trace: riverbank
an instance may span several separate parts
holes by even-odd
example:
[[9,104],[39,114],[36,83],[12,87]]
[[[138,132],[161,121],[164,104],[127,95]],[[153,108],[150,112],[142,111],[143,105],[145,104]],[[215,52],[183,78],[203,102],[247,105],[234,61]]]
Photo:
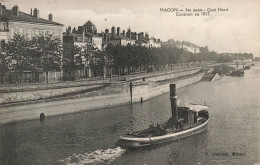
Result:
[[5,87],[0,87],[1,94],[0,105],[0,124],[35,119],[39,118],[40,114],[44,113],[46,117],[72,113],[99,109],[135,103],[140,103],[166,93],[169,92],[169,83],[176,83],[178,88],[184,87],[199,82],[204,76],[206,72],[208,73],[214,66],[220,64],[213,64],[203,69],[199,67],[184,69],[186,70],[170,70],[162,72],[156,72],[152,74],[147,74],[131,75],[127,77],[125,81],[114,80],[110,81],[106,79],[96,81],[85,81],[69,82],[54,84],[48,84],[46,89],[40,84],[39,89],[36,88],[37,84],[33,86],[15,86],[5,91]]
[[115,79],[109,81],[109,79],[92,79],[84,81],[68,82],[49,84],[36,84],[16,86],[1,86],[0,89],[1,96],[0,99],[0,107],[7,106],[24,104],[29,103],[35,103],[45,101],[49,101],[68,98],[79,97],[91,96],[100,95],[106,95],[110,93],[112,94],[116,92],[124,92],[120,87],[130,81],[136,83],[134,82],[139,82],[144,80],[147,81],[156,81],[174,78],[196,73],[202,68],[198,67],[195,68],[191,68],[184,70],[176,71],[158,72],[147,74],[135,75],[131,75],[127,76],[128,81],[122,81]]
[[132,91],[132,97],[131,99],[130,86],[129,88],[130,82],[126,82],[116,83],[98,90],[96,90],[75,96],[64,98],[57,98],[49,100],[37,101],[37,103],[33,102],[30,104],[20,104],[13,106],[0,106],[0,124],[10,123],[15,122],[27,120],[35,119],[39,118],[40,114],[44,113],[46,117],[57,115],[86,111],[129,104],[134,103],[145,101],[168,92],[169,91],[168,83],[177,83],[177,89],[200,81],[204,74],[199,72],[200,69],[191,69],[191,70],[174,73],[175,74],[169,73],[153,77],[146,77],[145,81],[138,80],[133,82]]

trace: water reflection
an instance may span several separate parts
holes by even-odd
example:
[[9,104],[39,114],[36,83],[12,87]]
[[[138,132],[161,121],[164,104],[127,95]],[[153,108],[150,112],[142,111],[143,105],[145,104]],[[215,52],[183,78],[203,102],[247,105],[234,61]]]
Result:
[[[1,130],[1,134],[0,139],[1,137],[0,146],[0,150],[2,154],[0,154],[1,161],[0,162],[2,162],[10,164],[16,164],[17,162],[18,157],[17,148],[17,129],[16,124],[12,124],[8,126]],[[24,152],[26,152],[25,150]]]

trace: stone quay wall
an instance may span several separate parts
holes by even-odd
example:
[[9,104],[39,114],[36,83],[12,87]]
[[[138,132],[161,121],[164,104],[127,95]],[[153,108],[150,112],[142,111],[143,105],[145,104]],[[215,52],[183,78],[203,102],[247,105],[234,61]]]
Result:
[[[0,124],[8,123],[34,119],[38,119],[41,113],[44,113],[46,117],[73,113],[82,111],[86,111],[129,104],[131,103],[130,82],[122,82],[124,83],[115,84],[109,87],[105,87],[99,90],[95,90],[79,96],[81,97],[68,98],[64,99],[65,98],[56,99],[55,101],[47,102],[40,102],[36,104],[29,104],[12,106],[8,106],[0,107]],[[177,89],[200,81],[204,74],[205,73],[197,73],[183,76],[183,77],[174,78],[159,82],[146,81],[140,82],[134,82],[132,88],[132,103],[138,103],[142,101],[148,100],[155,97],[163,94],[169,92],[169,83],[177,83]],[[29,91],[28,97],[31,93],[29,92],[39,92],[37,91]],[[52,91],[47,91],[54,93],[53,88]],[[55,92],[61,92],[60,88],[59,90]]]

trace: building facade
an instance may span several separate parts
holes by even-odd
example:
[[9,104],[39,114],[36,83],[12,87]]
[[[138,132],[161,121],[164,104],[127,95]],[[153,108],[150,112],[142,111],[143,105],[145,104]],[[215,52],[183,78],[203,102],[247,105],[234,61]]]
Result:
[[[108,29],[105,30],[104,37],[104,41],[111,44],[116,45],[124,46],[131,45],[135,45],[135,40],[131,38],[131,35],[130,36],[129,34],[129,30],[126,34],[124,30],[123,31],[121,34],[120,27],[117,28],[117,31],[114,26],[111,28],[111,32],[110,34]],[[130,30],[130,35],[131,33],[131,32]]]
[[[79,47],[83,47],[87,45],[91,45],[95,47],[96,49],[101,50],[103,49],[103,37],[98,34],[95,25],[90,21],[89,21],[82,26],[78,26],[78,28],[73,28],[73,31],[70,26],[66,29],[66,32],[65,32],[63,37],[64,43],[71,43],[78,46]],[[72,74],[76,79],[84,77],[95,77],[100,76],[104,72],[102,69],[98,68],[94,68],[90,66],[88,59],[82,56],[82,63],[84,67],[83,68],[76,71]],[[77,55],[71,55],[75,58],[76,58]],[[64,76],[67,77],[69,76]]]
[[[1,45],[0,52],[5,48],[5,43],[12,39],[15,34],[23,35],[29,39],[39,35],[45,35],[49,34],[55,37],[58,37],[62,42],[63,38],[63,34],[62,36],[63,28],[62,30],[63,25],[59,23],[53,21],[53,15],[49,14],[47,19],[40,18],[40,12],[36,7],[33,11],[31,8],[31,13],[29,14],[19,11],[19,7],[16,5],[11,9],[6,9],[6,7],[0,3],[0,39]],[[22,78],[20,78],[20,82],[25,82],[29,80],[36,82],[40,82],[45,81],[45,79],[41,79],[42,75],[41,73],[33,73],[28,71],[22,73]],[[12,60],[12,62],[8,64],[9,70],[9,77],[7,78],[10,83],[17,82],[17,76],[12,70],[12,64],[16,64],[16,60]],[[55,73],[54,77],[49,78],[50,81],[56,81],[62,78],[55,75],[58,75]],[[49,73],[49,76],[53,74]],[[60,75],[60,72],[57,74]]]
[[40,18],[40,13],[38,9],[36,7],[33,11],[31,8],[31,14],[29,14],[19,11],[19,7],[16,5],[10,10],[6,9],[5,5],[0,4],[0,36],[1,43],[6,42],[14,36],[14,34],[18,34],[23,35],[29,38],[30,39],[35,36],[39,35],[43,35],[50,34],[56,37],[59,37],[62,42],[63,38],[63,28],[62,30],[63,25],[59,23],[53,21],[53,15],[49,14],[47,19]]
[[87,44],[91,44],[95,47],[100,50],[102,50],[102,48],[103,36],[99,36],[101,35],[97,34],[97,30],[94,24],[90,21],[89,21],[82,26],[78,26],[78,29],[74,28],[73,29],[75,30],[72,30],[70,26],[66,29],[66,31],[63,36],[64,38],[64,42],[72,42],[78,46],[83,46]]
[[174,41],[173,39],[169,39],[169,40],[162,44],[167,45],[173,45],[179,49],[183,49],[194,54],[200,53],[201,47],[198,46],[194,44],[187,41]]

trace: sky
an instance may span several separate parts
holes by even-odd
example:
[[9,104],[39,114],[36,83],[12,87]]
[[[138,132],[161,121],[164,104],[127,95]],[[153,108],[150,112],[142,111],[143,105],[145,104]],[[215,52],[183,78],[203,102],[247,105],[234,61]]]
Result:
[[[130,27],[131,31],[142,32],[148,32],[150,36],[154,36],[156,38],[160,38],[163,42],[172,39],[182,41],[189,41],[201,47],[208,46],[209,49],[222,53],[253,53],[255,57],[260,55],[260,0],[197,0],[110,0],[0,0],[0,3],[10,9],[15,5],[19,5],[19,10],[29,14],[32,7],[40,9],[40,18],[47,18],[49,13],[53,13],[53,21],[64,24],[64,31],[66,26],[81,26],[89,20],[95,24],[98,32],[105,31],[106,27],[111,31],[111,26],[121,27],[121,31],[126,30]],[[208,10],[209,7],[212,10],[220,8],[227,9],[229,11],[221,12],[215,12],[211,11],[209,16],[202,16],[199,11],[200,16],[195,16],[193,10],[196,9]],[[191,9],[193,16],[176,16],[176,12],[163,12],[159,10],[166,8],[178,8],[179,13],[184,13],[186,9]],[[184,9],[184,12],[179,11]]]

